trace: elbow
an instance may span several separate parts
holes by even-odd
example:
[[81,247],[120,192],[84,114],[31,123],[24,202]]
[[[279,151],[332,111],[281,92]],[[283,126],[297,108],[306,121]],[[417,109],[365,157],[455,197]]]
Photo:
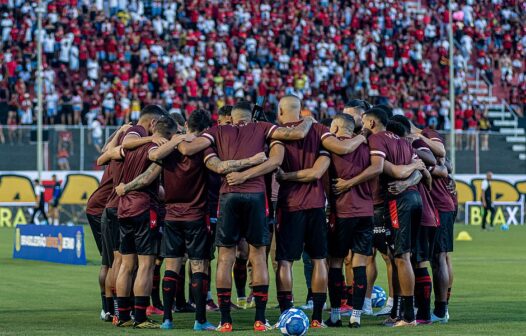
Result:
[[155,162],[159,160],[160,159],[158,153],[154,152],[150,154],[149,155],[148,157],[150,161]]
[[268,163],[271,169],[271,171],[274,171],[280,167],[281,163],[281,161],[277,160],[272,160],[272,159],[268,161]]

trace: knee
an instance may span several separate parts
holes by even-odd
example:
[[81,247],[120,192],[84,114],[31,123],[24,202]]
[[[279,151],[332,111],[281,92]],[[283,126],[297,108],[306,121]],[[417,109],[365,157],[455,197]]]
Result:
[[233,265],[235,261],[235,251],[232,249],[221,249],[218,256],[218,266],[219,264],[226,265]]
[[190,262],[191,268],[193,273],[206,273],[208,269],[208,262],[207,262],[204,260],[191,260]]

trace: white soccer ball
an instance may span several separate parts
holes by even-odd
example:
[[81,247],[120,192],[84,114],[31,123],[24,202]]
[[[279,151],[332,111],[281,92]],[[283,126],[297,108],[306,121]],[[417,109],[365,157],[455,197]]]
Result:
[[289,336],[302,336],[306,334],[309,328],[309,320],[305,313],[301,309],[292,308],[283,312],[279,319],[278,328],[282,335]]
[[374,286],[372,292],[371,296],[371,300],[372,306],[376,308],[383,307],[385,304],[387,300],[387,296],[383,288],[379,286]]

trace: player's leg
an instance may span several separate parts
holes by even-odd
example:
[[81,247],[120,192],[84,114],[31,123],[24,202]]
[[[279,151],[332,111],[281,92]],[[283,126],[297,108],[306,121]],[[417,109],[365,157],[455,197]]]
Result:
[[138,257],[138,265],[137,274],[133,288],[135,305],[134,316],[135,322],[133,327],[143,329],[152,329],[159,328],[159,325],[147,319],[146,310],[150,303],[150,298],[153,282],[153,272],[155,265],[155,258],[159,251],[158,227],[151,228],[151,210],[144,213],[134,218],[135,222],[134,232],[134,236]]
[[233,273],[234,279],[237,295],[237,303],[240,308],[246,308],[246,293],[247,273],[248,251],[248,245],[245,239],[241,239],[237,246],[236,253],[236,260],[233,269]]
[[103,255],[102,250],[101,220],[101,216],[86,214],[88,222],[90,226],[98,251],[102,258],[102,263],[99,272],[98,279],[101,296],[102,309],[101,314],[101,318],[103,321],[108,310],[106,306],[105,281],[108,271],[108,265],[107,258]]
[[393,310],[394,304],[398,299],[397,297],[395,301],[395,292],[393,284],[393,261],[391,257],[387,254],[387,249],[384,250],[385,253],[381,252],[380,254],[385,263],[386,267],[386,271],[388,283],[388,299],[386,305],[380,311],[375,314],[375,316],[385,316],[390,315]]
[[266,206],[266,199],[264,193],[256,194],[245,194],[245,203],[243,215],[243,222],[247,223],[246,228],[246,240],[249,245],[249,261],[252,267],[252,288],[256,310],[254,322],[254,332],[266,331],[272,328],[268,323],[266,317],[266,307],[268,300],[269,278],[267,260],[267,248],[270,244],[270,235],[266,215],[267,211]]
[[172,312],[178,284],[179,276],[184,259],[185,246],[184,243],[184,234],[181,227],[182,223],[180,222],[167,220],[163,229],[163,233],[161,243],[161,255],[164,259],[165,263],[165,270],[162,283],[163,301],[163,322],[161,326],[162,329],[173,329],[173,319]]
[[303,271],[306,285],[307,289],[307,295],[305,301],[305,305],[301,306],[301,309],[306,310],[312,310],[313,305],[312,290],[312,285],[311,283],[313,268],[312,260],[306,251],[303,251],[301,256],[303,263]]
[[220,194],[219,201],[219,213],[216,231],[216,245],[218,248],[218,253],[216,275],[216,288],[221,316],[220,326],[218,327],[218,331],[232,331],[232,320],[230,312],[231,304],[232,270],[235,260],[236,246],[240,239],[240,213],[243,209],[241,195],[237,193]]
[[195,316],[194,329],[198,331],[209,330],[215,330],[215,327],[207,321],[206,312],[206,297],[208,289],[208,273],[210,254],[210,247],[211,243],[204,218],[197,221],[190,221],[185,224],[185,232],[186,248],[190,261],[190,265],[192,273],[191,280],[191,290],[196,308]]
[[349,306],[350,307],[352,307],[353,285],[353,280],[352,257],[352,251],[350,250],[349,249],[348,253],[344,259],[345,277],[344,275],[345,281],[345,304]]
[[494,226],[494,221],[493,223],[494,217],[494,211],[495,211],[493,206],[490,206],[489,209],[489,219],[490,227],[493,228]]
[[303,216],[302,212],[289,212],[278,209],[278,221],[275,234],[276,240],[276,260],[278,263],[278,268],[276,274],[276,282],[277,298],[281,312],[293,307],[293,300],[292,291],[293,285],[292,270],[293,262],[302,258],[305,227],[303,223]]
[[327,298],[328,272],[326,264],[326,260],[328,252],[327,241],[327,230],[325,208],[311,209],[303,212],[305,217],[303,222],[306,223],[306,229],[304,234],[305,240],[305,249],[311,257],[313,265],[312,281],[313,309],[311,319],[311,327],[316,328],[325,327],[322,317],[323,309]]
[[446,258],[446,262],[448,274],[448,286],[446,298],[446,319],[449,320],[449,313],[448,308],[451,292],[454,276],[452,261],[451,255],[454,249],[453,244],[454,246],[454,226],[456,218],[456,212],[450,212],[449,215],[448,226],[447,249]]
[[[350,230],[349,219],[336,218],[334,224],[329,226],[329,230],[327,235],[328,239],[328,250],[329,256],[328,263],[329,267],[328,276],[328,291],[331,308],[330,318],[325,321],[325,324],[330,327],[339,327],[342,325],[341,318],[341,308],[345,282],[350,280],[346,271],[347,279],[345,279],[342,270],[344,263],[344,258],[347,259],[350,249]],[[346,269],[347,272],[347,264]]]
[[397,326],[412,326],[416,324],[414,312],[414,289],[415,281],[414,274],[410,258],[410,254],[412,249],[412,243],[416,239],[412,236],[416,234],[414,227],[420,223],[421,218],[422,204],[420,196],[417,192],[409,192],[389,202],[390,217],[392,225],[395,229],[395,261],[402,300],[402,319],[394,325]]
[[114,274],[117,274],[115,285],[117,297],[117,307],[118,321],[115,322],[117,326],[127,327],[133,325],[131,318],[132,304],[130,294],[132,286],[132,275],[135,269],[137,260],[136,249],[134,235],[134,222],[132,218],[127,218],[119,221],[120,233],[120,254],[123,256],[117,273],[116,263],[114,258]]
[[366,268],[367,280],[367,290],[365,295],[364,308],[364,312],[367,316],[369,314],[373,315],[372,302],[372,291],[377,278],[378,273],[377,268],[375,256],[376,256],[376,250],[373,248],[372,255],[367,258]]
[[438,227],[436,241],[433,258],[431,263],[433,275],[433,283],[435,300],[432,321],[447,322],[446,316],[447,306],[447,293],[449,286],[449,275],[447,261],[448,242],[450,233],[448,228],[450,217],[447,212],[439,212],[440,226]]
[[350,235],[350,247],[353,252],[353,258],[352,258],[354,291],[353,296],[353,311],[349,322],[349,326],[354,327],[360,327],[361,323],[361,316],[366,298],[367,286],[367,273],[366,268],[368,261],[372,255],[373,225],[373,217],[356,217],[358,218],[353,218],[349,221],[350,231],[353,235]]
[[151,304],[148,308],[147,315],[155,314],[160,315],[163,311],[163,306],[162,302],[160,298],[160,282],[161,280],[160,273],[163,261],[163,259],[157,256],[155,259],[153,274],[152,288],[151,297]]
[[484,230],[486,229],[487,217],[488,212],[488,208],[486,205],[482,210],[482,230]]
[[416,251],[414,257],[416,263],[414,273],[415,271],[415,302],[418,309],[416,317],[418,324],[426,324],[431,322],[431,314],[430,309],[432,286],[432,281],[428,269],[429,260],[433,254],[433,248],[435,243],[436,233],[436,227],[427,227],[421,226],[418,235],[416,246]]

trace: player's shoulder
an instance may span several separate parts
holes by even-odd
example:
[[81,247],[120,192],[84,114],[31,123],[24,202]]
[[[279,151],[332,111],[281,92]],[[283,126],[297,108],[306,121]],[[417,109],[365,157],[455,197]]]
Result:
[[144,127],[143,127],[139,125],[135,125],[131,127],[125,132],[125,135],[133,134],[138,136],[140,137],[144,137],[148,135]]
[[427,127],[422,130],[422,135],[426,136],[425,137],[435,141],[445,142],[441,134],[435,130],[428,127]]

